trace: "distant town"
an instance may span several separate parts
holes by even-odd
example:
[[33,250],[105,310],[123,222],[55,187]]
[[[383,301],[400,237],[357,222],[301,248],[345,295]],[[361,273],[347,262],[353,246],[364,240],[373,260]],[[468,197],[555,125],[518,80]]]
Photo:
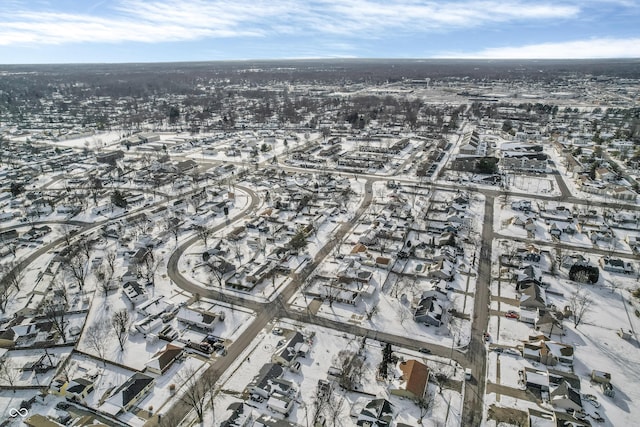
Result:
[[314,61],[96,65],[0,66],[0,426],[95,426],[348,427],[483,426],[572,427],[636,425],[640,407],[640,205],[640,69],[638,61],[341,61]]

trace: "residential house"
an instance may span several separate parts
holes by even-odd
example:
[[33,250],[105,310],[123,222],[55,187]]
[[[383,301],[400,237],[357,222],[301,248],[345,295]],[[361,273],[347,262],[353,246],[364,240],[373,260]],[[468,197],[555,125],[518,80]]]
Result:
[[164,346],[164,348],[156,353],[149,361],[145,363],[145,371],[147,371],[160,375],[164,374],[176,360],[178,360],[183,353],[183,348],[169,343]]
[[535,266],[529,264],[520,269],[516,274],[516,291],[521,292],[525,289],[529,288],[532,285],[542,286],[542,274],[539,268]]
[[[453,231],[448,231],[443,233],[437,238],[436,242],[436,246],[442,247],[443,246],[456,246],[456,235]],[[448,223],[447,227],[453,227],[453,225]]]
[[253,419],[251,407],[250,407],[243,402],[234,402],[228,406],[226,411],[223,415],[224,421],[220,422],[220,427],[249,427],[252,423]]
[[545,370],[541,370],[533,368],[525,367],[524,370],[524,381],[527,388],[528,389],[536,390],[542,392],[548,392],[550,387],[549,378],[549,373]]
[[13,342],[16,347],[35,344],[33,343],[43,343],[50,342],[52,345],[55,335],[53,328],[53,323],[48,321],[40,322],[29,322],[33,319],[28,319],[28,322],[12,326],[10,328],[13,333],[5,334],[6,338],[13,339]]
[[261,401],[268,398],[275,393],[291,397],[297,397],[298,391],[295,387],[294,383],[290,381],[281,378],[284,372],[284,368],[276,363],[267,363],[260,369],[259,374],[247,385],[247,390],[253,400]]
[[555,425],[552,427],[590,427],[593,425],[586,419],[576,419],[573,415],[566,412],[556,411],[555,410],[554,415]]
[[275,271],[277,267],[277,263],[273,261],[267,261],[263,263],[256,266],[251,271],[247,273],[245,281],[252,284],[258,284],[263,280],[268,278],[275,274]]
[[535,325],[540,317],[540,310],[536,308],[522,308],[521,306],[518,319],[520,322],[527,323]]
[[530,200],[520,200],[518,201],[513,201],[511,205],[511,209],[526,212],[531,211],[532,208],[532,204]]
[[455,272],[453,263],[443,258],[427,266],[427,277],[441,279],[449,281],[453,280]]
[[565,370],[557,370],[547,366],[547,371],[549,375],[550,386],[557,386],[566,381],[572,388],[579,391],[581,387],[581,377],[573,373],[569,372]]
[[432,278],[441,279],[451,282],[453,278],[455,271],[453,263],[443,258],[427,266],[427,277]]
[[442,322],[442,317],[444,310],[438,299],[435,295],[432,295],[421,298],[414,311],[413,317],[416,322],[424,324],[428,326],[440,326]]
[[609,185],[608,187],[609,193],[613,198],[621,200],[635,201],[637,198],[637,194],[629,188],[625,186],[615,185]]
[[270,395],[267,401],[266,406],[270,410],[281,414],[286,417],[288,416],[291,411],[293,407],[294,400],[290,397],[286,395],[282,394],[278,392],[274,392],[274,393]]
[[520,308],[541,309],[546,309],[546,294],[544,290],[538,284],[533,284],[533,285],[523,289],[519,292],[521,292],[519,303]]
[[154,387],[155,379],[143,373],[135,373],[124,383],[114,391],[111,395],[99,408],[102,411],[112,415],[116,415],[130,410],[147,395],[150,390]]
[[558,312],[547,310],[541,315],[535,319],[534,324],[535,329],[545,336],[550,336],[554,333],[561,335],[565,334],[563,325],[562,320],[562,314]]
[[528,422],[527,427],[590,427],[593,425],[586,419],[581,419],[575,418],[572,414],[562,411],[545,412],[530,408],[528,408]]
[[602,269],[605,271],[616,273],[632,274],[634,270],[630,262],[625,262],[618,258],[602,257],[604,258],[600,258],[599,263]]
[[638,236],[627,234],[624,239],[634,253],[636,254],[640,253],[640,236]]
[[555,238],[560,238],[560,237],[563,232],[563,230],[558,226],[556,222],[552,222],[550,225],[548,230],[550,235]]
[[9,230],[3,231],[0,232],[0,242],[6,243],[14,241],[18,239],[19,238],[19,234],[17,230],[13,229]]
[[178,310],[177,317],[178,321],[208,331],[212,331],[215,326],[215,321],[224,320],[224,316],[220,314],[197,308],[193,308],[184,306]]
[[378,245],[379,241],[377,230],[373,229],[369,229],[369,230],[362,234],[358,240],[358,243],[363,245],[370,246]]
[[88,395],[94,391],[95,378],[97,378],[97,374],[95,375],[86,376],[75,378],[70,380],[56,379],[52,382],[50,388],[53,393],[54,394],[65,397],[68,400],[84,404]]
[[392,263],[392,259],[388,257],[380,256],[379,256],[375,258],[375,263],[376,267],[385,269],[389,269]]
[[400,362],[398,366],[402,374],[398,387],[391,388],[390,393],[396,395],[406,397],[416,400],[422,398],[427,390],[429,374],[429,368],[424,364],[416,360],[411,359],[409,360]]
[[291,367],[295,362],[298,357],[305,357],[309,350],[309,346],[305,341],[304,337],[301,333],[296,331],[289,339],[288,343],[280,350],[272,356],[272,362],[276,363],[282,366]]
[[148,294],[143,286],[142,286],[136,281],[126,281],[122,288],[124,293],[133,305],[146,301],[148,298]]
[[388,427],[392,426],[394,418],[394,412],[393,405],[387,399],[374,399],[369,402],[361,411],[357,419],[356,425],[363,427]]
[[523,228],[528,232],[535,232],[536,228],[536,222],[535,218],[531,217],[530,217],[526,219],[523,225]]
[[45,349],[44,354],[39,354],[39,357],[35,360],[30,361],[26,363],[22,366],[22,371],[27,372],[32,371],[38,373],[44,373],[55,368],[58,364],[59,360],[59,356],[52,355]]
[[602,181],[612,181],[616,179],[616,174],[612,172],[607,168],[596,168],[595,173],[595,178]]
[[274,417],[270,415],[262,415],[256,419],[253,424],[253,427],[299,427],[298,424],[293,423],[286,420]]
[[582,401],[580,392],[571,387],[568,382],[564,381],[552,391],[550,392],[550,402],[552,406],[566,410],[569,409],[576,411],[582,410]]
[[371,279],[373,275],[372,271],[364,269],[360,263],[354,259],[349,259],[341,265],[336,273],[337,280],[342,283],[346,283],[354,281],[359,283],[368,284]]
[[590,230],[588,233],[590,239],[593,244],[597,244],[599,242],[606,243],[610,243],[613,241],[614,237],[613,231],[607,227],[601,227],[600,229],[594,230]]
[[554,366],[559,363],[564,365],[573,366],[574,349],[572,345],[546,340],[546,337],[536,337],[536,339],[523,343],[523,358],[530,359],[542,363],[549,366]]

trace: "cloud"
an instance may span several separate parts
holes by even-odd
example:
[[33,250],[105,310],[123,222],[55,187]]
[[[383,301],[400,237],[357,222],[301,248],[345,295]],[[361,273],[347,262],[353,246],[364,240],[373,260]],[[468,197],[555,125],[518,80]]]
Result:
[[571,3],[537,2],[530,4],[520,0],[472,0],[439,2],[435,1],[400,0],[194,0],[115,0],[97,2],[84,13],[73,13],[67,10],[29,8],[30,2],[14,2],[11,8],[0,11],[0,45],[29,44],[56,44],[80,42],[143,42],[147,43],[233,37],[262,37],[280,34],[307,36],[312,35],[347,35],[355,39],[375,38],[394,33],[448,31],[506,22],[538,21],[573,18],[580,14],[580,6]]
[[322,32],[347,34],[370,33],[378,33],[389,30],[405,32],[410,31],[415,32],[442,31],[476,27],[488,24],[515,21],[563,19],[577,16],[580,11],[579,6],[540,2],[528,5],[521,1],[479,1],[473,0],[461,2],[432,2],[401,0],[325,0],[312,4],[311,13],[301,19],[306,19]]
[[571,59],[594,58],[635,58],[640,57],[640,38],[594,38],[592,39],[544,43],[510,47],[502,47],[488,48],[475,53],[463,52],[454,52],[441,55],[441,57],[458,58],[515,59]]
[[190,0],[182,2],[172,1],[145,2],[138,0],[122,0],[114,5],[101,4],[101,16],[88,13],[81,14],[47,10],[20,10],[9,12],[0,12],[0,45],[23,44],[54,44],[80,42],[143,42],[147,43],[192,40],[205,38],[248,37],[262,36],[265,32],[260,22],[287,12],[287,2],[281,1],[275,7],[263,0],[238,2]]

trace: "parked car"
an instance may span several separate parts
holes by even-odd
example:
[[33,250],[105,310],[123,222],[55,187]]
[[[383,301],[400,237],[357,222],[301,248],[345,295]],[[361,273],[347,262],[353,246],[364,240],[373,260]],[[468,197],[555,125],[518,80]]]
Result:
[[519,317],[518,313],[512,310],[510,310],[504,315],[508,318],[518,319]]
[[516,356],[521,356],[521,353],[517,349],[509,348],[505,350],[505,354],[506,353]]
[[280,328],[277,327],[272,329],[272,333],[275,335],[283,335],[283,330]]
[[66,402],[60,402],[56,404],[56,408],[61,410],[65,410],[69,408],[70,406],[70,404]]

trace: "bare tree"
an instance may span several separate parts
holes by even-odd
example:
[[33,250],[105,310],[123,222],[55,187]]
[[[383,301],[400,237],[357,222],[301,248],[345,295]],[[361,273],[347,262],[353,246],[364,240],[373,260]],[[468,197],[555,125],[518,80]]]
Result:
[[81,236],[74,244],[78,251],[82,253],[87,260],[91,259],[92,249],[93,251],[94,242],[85,236]]
[[393,296],[394,298],[398,298],[398,296],[403,294],[406,290],[407,289],[411,287],[411,280],[410,278],[406,276],[402,276],[399,280],[397,280],[393,288]]
[[313,408],[312,425],[315,426],[319,419],[327,410],[331,402],[334,393],[333,384],[332,382],[324,382],[325,386],[321,387],[319,383],[317,388],[312,397],[313,401]]
[[403,326],[405,321],[408,319],[413,317],[413,316],[410,310],[402,304],[400,304],[399,308],[399,312],[398,312],[401,325]]
[[217,381],[219,377],[218,373],[210,369],[207,369],[202,376],[202,380],[204,383],[205,389],[208,390],[209,401],[209,405],[211,409],[212,415],[215,421],[215,397],[216,393],[214,391]]
[[345,350],[341,350],[338,354],[334,362],[335,366],[339,366],[341,368],[342,372],[339,379],[339,385],[346,390],[353,390],[362,377],[364,369],[364,360],[357,354],[351,351]]
[[128,338],[128,333],[131,322],[129,311],[125,308],[114,313],[112,317],[111,322],[112,327],[116,333],[119,344],[121,352],[124,350],[124,345]]
[[64,240],[67,247],[72,245],[73,236],[74,236],[77,231],[74,227],[68,224],[64,224],[62,227],[62,231]]
[[334,394],[332,398],[328,407],[330,414],[330,418],[332,421],[332,425],[336,427],[339,418],[342,412],[344,406],[345,400],[342,395]]
[[153,251],[151,249],[148,254],[144,258],[137,266],[138,273],[144,278],[146,282],[155,285],[155,276],[156,272],[160,265],[160,259],[153,255]]
[[87,262],[88,260],[83,252],[78,251],[69,256],[66,261],[66,265],[79,287],[82,291],[84,288],[88,272]]
[[431,373],[434,380],[438,386],[438,394],[442,394],[443,387],[448,383],[451,378],[452,374],[448,368],[440,366],[437,368],[432,370]]
[[0,238],[0,243],[2,243],[5,248],[12,254],[15,259],[17,251],[17,246],[13,241],[6,239]]
[[6,359],[0,363],[0,380],[2,380],[8,384],[15,394],[16,391],[15,386],[19,378],[21,370],[16,366],[15,362],[11,359]]
[[65,343],[67,342],[66,331],[67,322],[66,319],[67,304],[63,302],[64,298],[50,298],[45,300],[42,307],[42,312],[45,318],[50,321],[53,327],[58,333]]
[[94,273],[98,286],[104,293],[105,298],[108,294],[109,289],[110,291],[110,286],[111,278],[108,272],[108,268],[103,267],[105,266],[101,266],[94,271]]
[[181,395],[180,400],[192,408],[195,412],[200,422],[203,422],[206,398],[208,390],[206,382],[202,380],[196,369],[189,367],[181,370],[177,378],[182,382],[185,390],[183,394]]
[[105,252],[104,260],[105,259],[107,263],[108,273],[112,276],[112,278],[115,273],[115,263],[117,256],[117,254],[115,250],[111,249]]
[[8,303],[11,293],[10,288],[3,283],[0,283],[0,310],[4,315],[6,312],[6,307]]
[[238,262],[242,260],[243,253],[242,251],[242,247],[239,241],[235,240],[229,242],[232,249]]
[[187,197],[187,202],[192,208],[195,214],[198,214],[199,209],[206,197],[206,192],[198,187],[197,183],[194,182],[195,187],[193,193]]
[[433,393],[427,389],[422,396],[416,399],[416,404],[420,411],[420,417],[418,423],[422,424],[423,420],[427,415],[429,411],[432,407],[435,401]]
[[324,286],[325,289],[326,297],[329,303],[329,307],[332,307],[334,302],[338,300],[340,294],[343,290],[343,287],[336,281],[332,281]]
[[15,266],[6,273],[0,282],[4,285],[8,287],[15,287],[16,291],[20,291],[20,287],[22,282],[24,278],[24,273],[22,268],[19,263],[15,265]]
[[212,287],[215,282],[218,286],[222,286],[223,282],[223,273],[220,268],[221,261],[213,259],[214,263],[210,258],[208,265],[210,269],[209,282]]
[[212,229],[204,225],[196,225],[195,228],[196,234],[198,238],[202,241],[204,246],[207,247],[208,240],[209,238],[212,234]]
[[577,328],[582,321],[585,315],[590,311],[590,307],[593,301],[587,294],[582,287],[578,287],[578,288],[571,296],[568,301],[570,310],[571,310],[573,318],[574,327]]
[[106,351],[106,347],[108,335],[108,330],[105,324],[99,321],[94,323],[88,327],[85,332],[85,341],[87,346],[96,353],[99,358],[102,359],[104,364],[106,365],[105,355]]
[[166,220],[166,227],[169,232],[173,235],[176,243],[177,245],[179,235],[180,235],[181,230],[180,225],[180,221],[175,217],[168,217]]

